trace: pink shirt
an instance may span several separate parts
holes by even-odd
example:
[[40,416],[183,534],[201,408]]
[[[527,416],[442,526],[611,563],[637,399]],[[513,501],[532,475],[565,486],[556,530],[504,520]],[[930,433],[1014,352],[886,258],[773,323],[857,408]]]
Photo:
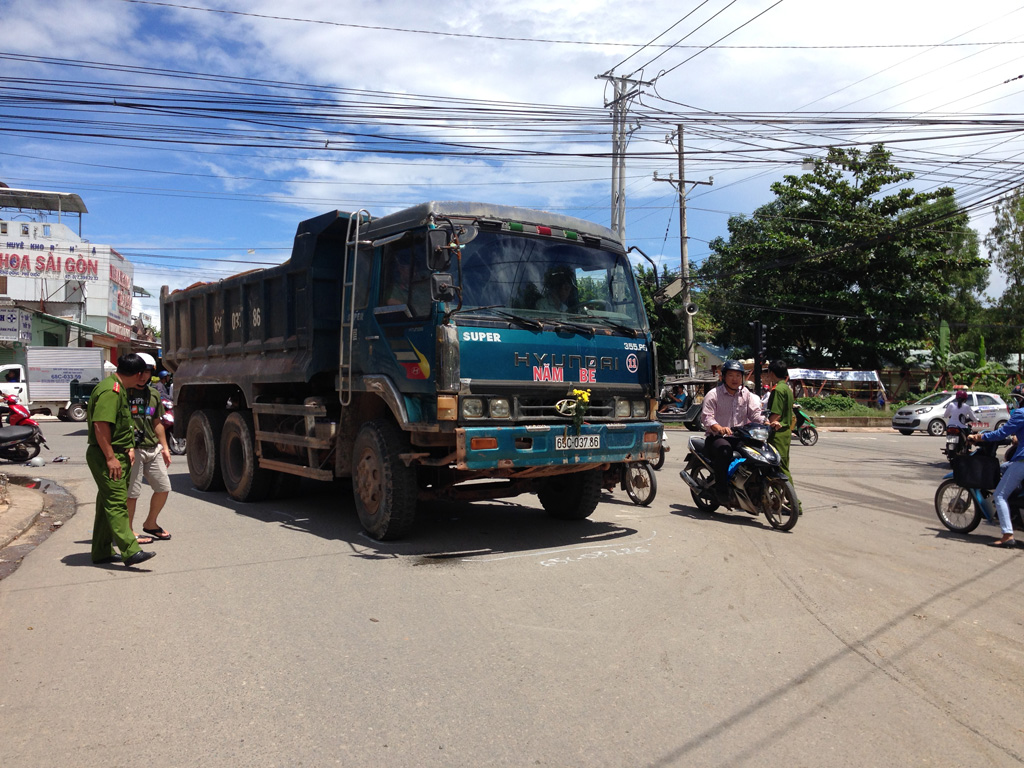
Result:
[[761,412],[762,402],[743,386],[739,387],[735,395],[730,395],[724,384],[720,384],[704,397],[701,419],[704,429],[710,432],[710,427],[715,424],[730,428],[751,423],[765,423]]

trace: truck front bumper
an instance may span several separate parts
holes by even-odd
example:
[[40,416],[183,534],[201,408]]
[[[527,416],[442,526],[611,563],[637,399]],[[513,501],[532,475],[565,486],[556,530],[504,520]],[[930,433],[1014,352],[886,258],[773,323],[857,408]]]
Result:
[[562,426],[487,426],[456,429],[457,443],[456,466],[461,470],[511,470],[516,468],[617,463],[656,458],[664,429],[659,422],[628,422],[630,423],[584,424],[576,440],[572,429]]

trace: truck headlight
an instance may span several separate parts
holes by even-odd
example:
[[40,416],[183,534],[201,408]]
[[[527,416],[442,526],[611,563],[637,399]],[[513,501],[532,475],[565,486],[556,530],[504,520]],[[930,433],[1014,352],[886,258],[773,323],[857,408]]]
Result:
[[498,418],[502,419],[509,418],[510,414],[510,410],[509,401],[504,398],[493,398],[489,404],[489,413],[491,418]]
[[648,413],[648,405],[646,401],[642,400],[634,400],[632,403],[632,416],[638,418],[646,417]]
[[631,406],[630,401],[616,397],[615,402],[615,418],[629,418],[631,411]]
[[479,398],[463,398],[462,403],[462,408],[463,416],[467,418],[481,418],[483,415],[483,400]]

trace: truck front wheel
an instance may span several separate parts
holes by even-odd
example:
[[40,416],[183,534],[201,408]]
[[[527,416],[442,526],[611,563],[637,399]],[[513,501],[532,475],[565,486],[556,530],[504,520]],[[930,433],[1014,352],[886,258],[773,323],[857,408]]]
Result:
[[567,520],[580,520],[589,517],[595,510],[599,500],[603,482],[603,473],[600,468],[561,476],[550,477],[543,481],[543,485],[538,491],[539,500],[550,517]]
[[189,420],[186,435],[188,448],[187,461],[190,477],[194,486],[201,491],[214,491],[223,489],[224,485],[221,472],[219,446],[221,435],[225,420],[225,415],[222,411],[212,410],[200,410],[193,413]]
[[353,487],[355,504],[361,524],[370,536],[378,540],[396,539],[406,534],[411,527],[415,517],[417,498],[416,469],[406,466],[399,456],[409,444],[401,430],[390,422],[372,421],[363,425],[355,440],[353,456]]
[[69,420],[73,422],[82,422],[86,421],[87,415],[87,410],[84,404],[80,403],[73,403],[66,409],[66,415]]
[[236,411],[228,415],[223,427],[220,444],[220,458],[221,472],[228,495],[235,500],[245,502],[255,502],[265,499],[271,490],[273,477],[272,471],[259,468],[254,435],[253,417],[249,411]]

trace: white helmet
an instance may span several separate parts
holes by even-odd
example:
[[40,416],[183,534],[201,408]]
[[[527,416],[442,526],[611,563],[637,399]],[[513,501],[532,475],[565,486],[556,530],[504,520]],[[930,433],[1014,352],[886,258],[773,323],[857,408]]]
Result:
[[46,461],[40,456],[37,456],[28,461],[27,465],[34,467],[41,467],[46,465]]
[[155,360],[152,356],[147,353],[139,352],[138,355],[147,365],[151,369],[156,370],[156,364]]

